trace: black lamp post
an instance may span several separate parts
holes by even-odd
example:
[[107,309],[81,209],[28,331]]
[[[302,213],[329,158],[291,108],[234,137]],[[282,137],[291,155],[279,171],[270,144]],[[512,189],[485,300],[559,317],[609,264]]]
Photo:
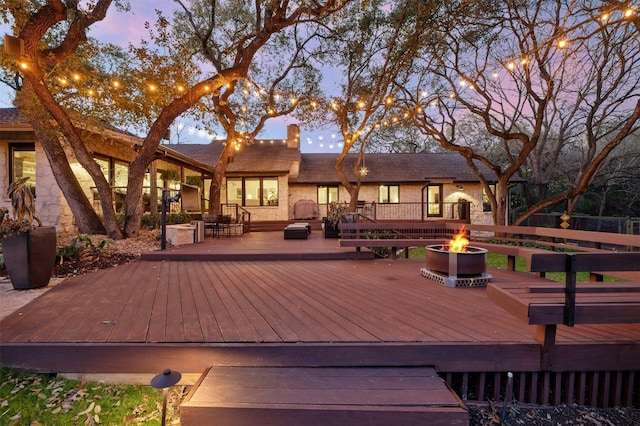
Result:
[[163,189],[162,192],[161,222],[161,250],[166,250],[166,220],[167,206],[172,202],[178,202],[181,197],[181,192],[178,192],[174,197],[169,197],[169,189]]
[[160,373],[154,377],[151,381],[151,386],[155,388],[163,390],[163,399],[162,416],[162,420],[161,425],[165,426],[166,416],[167,395],[167,391],[169,387],[173,386],[179,382],[181,378],[181,373],[169,369],[165,369],[162,373]]

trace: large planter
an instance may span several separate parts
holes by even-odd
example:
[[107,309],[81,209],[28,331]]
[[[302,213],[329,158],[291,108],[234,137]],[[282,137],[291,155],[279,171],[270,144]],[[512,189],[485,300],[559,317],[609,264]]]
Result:
[[24,233],[2,239],[3,255],[8,274],[15,289],[24,290],[46,286],[49,282],[55,264],[56,248],[56,227],[39,227]]
[[333,226],[331,222],[328,219],[324,218],[323,227],[324,237],[327,238],[339,238],[340,236],[340,232],[338,226]]

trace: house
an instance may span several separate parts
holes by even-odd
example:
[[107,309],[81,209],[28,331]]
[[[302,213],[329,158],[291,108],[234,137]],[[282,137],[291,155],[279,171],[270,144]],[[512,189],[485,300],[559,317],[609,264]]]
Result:
[[[328,202],[349,202],[349,194],[341,185],[335,170],[336,154],[321,154],[301,153],[299,128],[295,125],[289,125],[286,139],[263,139],[239,146],[227,167],[220,202],[225,206],[235,206],[237,211],[250,212],[252,221],[296,220],[296,203],[302,200],[316,202],[319,216],[325,215]],[[365,163],[368,173],[363,175],[359,198],[362,213],[378,220],[387,220],[399,217],[412,220],[430,220],[457,218],[470,213],[472,223],[491,223],[491,215],[479,181],[468,168],[464,159],[456,153],[373,154],[365,154]],[[37,204],[35,209],[45,225],[55,225],[60,233],[71,234],[75,232],[73,217],[51,170],[47,158],[30,125],[14,108],[0,109],[0,190],[2,194],[0,206],[10,207],[6,194],[9,183],[17,177],[30,176],[35,183]],[[219,158],[224,148],[223,141],[215,140],[207,144],[168,144],[159,146],[156,157],[145,178],[144,203],[148,211],[159,205],[162,188],[167,187],[175,191],[181,188],[180,183],[165,181],[163,172],[170,169],[178,171],[182,183],[200,181],[196,204],[187,209],[193,211],[205,211],[209,197],[209,185]],[[113,189],[115,208],[120,209],[127,180],[128,165],[142,139],[124,132],[102,128],[84,130],[83,137],[90,142],[94,158],[102,168]],[[99,212],[100,207],[93,183],[88,174],[71,155],[71,165],[87,195]],[[355,181],[352,169],[356,157],[350,155],[346,162],[347,176]]]
[[[460,219],[460,203],[469,203],[472,223],[492,224],[492,218],[490,208],[479,180],[466,165],[466,160],[457,153],[366,153],[364,162],[368,172],[362,177],[359,198],[362,214],[372,216],[377,220],[390,220],[399,217],[410,220]],[[289,125],[287,131],[287,138],[278,140],[264,139],[240,146],[227,167],[221,203],[237,204],[244,210],[251,213],[251,221],[296,220],[295,204],[301,200],[310,200],[318,204],[320,217],[326,215],[326,205],[331,202],[350,202],[349,194],[340,182],[334,167],[339,154],[309,153],[300,153],[300,133],[297,125]],[[189,157],[214,167],[223,149],[223,141],[213,141],[208,144],[166,145]],[[349,154],[345,163],[348,178],[353,182],[356,178],[352,170],[357,156]],[[480,164],[479,167],[491,181],[495,174]]]
[[[72,213],[58,185],[46,155],[31,126],[19,113],[15,108],[0,109],[0,207],[11,208],[7,193],[10,182],[17,178],[28,176],[35,187],[36,199],[36,212],[44,225],[55,226],[60,234],[71,235],[77,233]],[[114,209],[119,210],[123,203],[128,174],[128,165],[135,157],[138,146],[142,143],[142,139],[127,133],[107,128],[85,128],[81,130],[83,139],[89,144],[95,160],[100,166],[113,189]],[[183,182],[188,182],[193,176],[202,180],[212,175],[213,169],[164,146],[160,146],[156,153],[156,157],[145,178],[144,197],[142,201],[148,210],[161,199],[162,188],[168,187],[176,191],[180,189],[180,182],[168,182],[161,177],[166,170],[175,170],[179,172]],[[92,180],[88,173],[72,155],[67,151],[71,166],[87,196],[93,203],[95,209],[100,213],[100,203]]]

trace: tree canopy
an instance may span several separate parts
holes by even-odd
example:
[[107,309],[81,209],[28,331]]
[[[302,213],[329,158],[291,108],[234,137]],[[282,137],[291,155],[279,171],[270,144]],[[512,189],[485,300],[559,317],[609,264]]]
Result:
[[[16,90],[16,105],[32,124],[82,232],[105,232],[114,238],[137,235],[142,211],[142,181],[164,135],[177,118],[189,115],[206,127],[222,128],[228,142],[215,174],[213,192],[219,191],[226,164],[235,150],[252,141],[270,118],[291,114],[308,126],[333,126],[343,138],[335,169],[355,208],[362,175],[364,153],[369,150],[452,150],[462,155],[483,184],[492,206],[495,223],[505,224],[510,180],[517,176],[527,181],[521,199],[527,201],[516,224],[533,214],[564,203],[567,211],[573,210],[590,187],[598,186],[602,196],[629,188],[622,180],[608,191],[605,176],[622,176],[636,164],[622,159],[637,154],[638,119],[640,115],[638,13],[623,2],[594,0],[568,3],[560,0],[500,1],[332,0],[317,2],[175,1],[171,11],[156,10],[155,21],[141,23],[148,35],[123,47],[90,38],[90,28],[114,9],[129,10],[128,1],[98,0],[90,3],[56,0],[41,2],[7,0],[0,9],[0,16],[24,47],[23,55],[0,54],[2,81]],[[123,226],[117,223],[110,186],[87,145],[83,130],[107,125],[131,129],[144,136],[129,169]],[[66,160],[72,154],[88,172],[98,190],[103,216],[98,218]],[[348,153],[358,154],[351,181],[343,167]],[[485,164],[498,178],[495,188],[477,165]]]

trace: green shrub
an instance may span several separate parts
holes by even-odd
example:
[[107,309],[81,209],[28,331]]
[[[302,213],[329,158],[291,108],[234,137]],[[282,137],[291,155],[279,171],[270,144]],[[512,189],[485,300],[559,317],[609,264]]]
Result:
[[[157,229],[161,227],[161,214],[147,212],[142,215],[141,221],[141,228],[152,229]],[[193,219],[191,214],[184,212],[179,213],[167,213],[166,218],[166,225],[172,225],[177,224],[190,223]]]
[[80,234],[72,239],[70,244],[65,246],[59,247],[57,250],[56,256],[59,263],[62,263],[66,260],[73,260],[78,259],[83,256],[89,256],[92,258],[98,258],[107,252],[108,247],[113,241],[106,239],[101,240],[96,244],[90,235]]

